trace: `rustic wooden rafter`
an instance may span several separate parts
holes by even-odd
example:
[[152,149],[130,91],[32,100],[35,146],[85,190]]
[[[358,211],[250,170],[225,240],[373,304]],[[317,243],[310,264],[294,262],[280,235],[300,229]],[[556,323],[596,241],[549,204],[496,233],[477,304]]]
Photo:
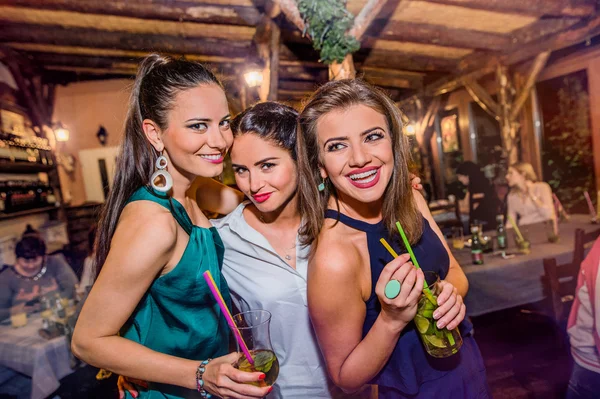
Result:
[[577,17],[586,17],[595,12],[594,0],[581,1],[547,0],[449,0],[423,0],[428,2],[449,5],[465,7],[475,9],[505,13],[521,14],[537,16],[547,15]]
[[512,106],[509,117],[511,121],[515,121],[530,93],[540,73],[544,67],[550,55],[550,52],[545,52],[538,55],[535,59],[527,76],[527,79],[525,84],[520,90]]
[[417,23],[405,21],[389,21],[377,36],[371,36],[376,39],[380,39],[409,42],[473,49],[500,50],[504,49],[511,44],[511,39],[506,35],[495,33],[446,27],[447,26]]
[[173,1],[165,0],[131,1],[114,0],[92,1],[70,0],[0,0],[0,5],[7,5],[41,9],[67,11],[90,14],[112,15],[137,18],[221,24],[249,26],[254,26],[259,22],[261,15],[258,9],[253,6],[241,6],[233,4],[226,5],[204,4],[195,1],[185,0],[177,0]]
[[246,57],[250,48],[250,41],[235,41],[207,38],[189,38],[185,39],[175,36],[152,34],[139,34],[133,35],[126,32],[117,32],[99,31],[94,29],[72,28],[60,28],[30,24],[21,24],[5,23],[0,30],[0,42],[6,42],[48,44],[70,46],[93,47],[108,49],[141,50],[149,52],[154,51],[184,54],[200,54],[221,56]]

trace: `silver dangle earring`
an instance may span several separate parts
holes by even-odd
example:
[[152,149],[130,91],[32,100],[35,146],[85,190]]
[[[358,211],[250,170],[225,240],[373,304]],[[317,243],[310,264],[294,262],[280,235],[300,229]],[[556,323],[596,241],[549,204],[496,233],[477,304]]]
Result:
[[[173,181],[172,177],[166,169],[168,163],[167,158],[163,155],[161,150],[160,156],[157,159],[155,163],[156,170],[153,174],[151,178],[151,186],[157,191],[164,193],[168,192],[173,186]],[[156,180],[160,175],[164,180],[164,185],[160,186],[156,185]]]
[[318,191],[321,192],[325,190],[325,180],[327,179],[323,179],[321,183],[318,186]]

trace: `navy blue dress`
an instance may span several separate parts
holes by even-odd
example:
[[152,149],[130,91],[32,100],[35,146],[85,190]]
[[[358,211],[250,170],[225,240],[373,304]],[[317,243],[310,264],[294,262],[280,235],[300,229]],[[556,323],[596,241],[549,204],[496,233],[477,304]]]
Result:
[[[487,383],[483,359],[472,334],[472,325],[466,318],[459,326],[463,341],[463,345],[457,354],[443,359],[433,358],[427,354],[416,330],[414,323],[410,323],[402,332],[388,362],[371,383],[379,386],[379,399],[420,398],[452,399],[491,398],[491,394]],[[397,233],[392,240],[383,222],[371,224],[351,218],[334,210],[327,210],[325,217],[337,220],[352,228],[366,233],[371,269],[372,291],[366,303],[367,310],[363,328],[363,338],[370,331],[381,310],[379,301],[375,293],[375,287],[382,270],[393,258],[379,241],[385,237],[398,254],[406,252]],[[445,248],[425,218],[423,218],[423,233],[420,239],[412,248],[422,270],[437,272],[441,280],[445,278],[449,269],[449,258]]]

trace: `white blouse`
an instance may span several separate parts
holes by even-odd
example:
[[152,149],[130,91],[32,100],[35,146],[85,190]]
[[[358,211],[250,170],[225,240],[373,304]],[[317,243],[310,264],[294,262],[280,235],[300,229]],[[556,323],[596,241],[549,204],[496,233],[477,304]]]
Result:
[[243,216],[243,211],[250,201],[239,205],[231,214],[223,218],[211,221],[218,231],[224,243],[225,249],[223,268],[223,273],[228,283],[234,303],[240,311],[260,309],[268,310],[272,315],[270,327],[272,345],[280,364],[280,374],[268,399],[342,398],[365,397],[361,396],[344,395],[328,378],[325,362],[322,356],[310,321],[307,303],[307,274],[309,247],[301,245],[296,237],[296,269],[292,268],[283,258],[279,256],[264,236],[247,224]]
[[[507,199],[507,214],[511,216],[516,222],[518,217],[518,225],[525,225],[537,223],[556,219],[552,195],[552,191],[549,185],[544,182],[537,182],[532,185],[531,194],[537,199],[539,204],[535,203],[532,198],[528,195],[524,197],[515,192],[509,192]],[[507,219],[507,227],[512,227]]]

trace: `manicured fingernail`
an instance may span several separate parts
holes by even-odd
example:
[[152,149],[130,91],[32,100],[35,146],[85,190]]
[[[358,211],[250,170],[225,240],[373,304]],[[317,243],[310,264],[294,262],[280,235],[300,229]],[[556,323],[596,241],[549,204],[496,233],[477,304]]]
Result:
[[435,311],[433,315],[434,319],[435,319],[437,320],[440,316],[439,312],[437,310],[436,313]]
[[271,386],[268,391],[269,394],[273,389],[273,386]]
[[136,393],[132,393],[132,396],[135,398],[137,398],[138,394]]
[[266,374],[262,373],[264,374],[261,374],[259,377],[258,376],[259,380],[264,380],[266,378]]
[[438,322],[437,325],[438,329],[442,329],[444,327],[444,323],[442,322]]

